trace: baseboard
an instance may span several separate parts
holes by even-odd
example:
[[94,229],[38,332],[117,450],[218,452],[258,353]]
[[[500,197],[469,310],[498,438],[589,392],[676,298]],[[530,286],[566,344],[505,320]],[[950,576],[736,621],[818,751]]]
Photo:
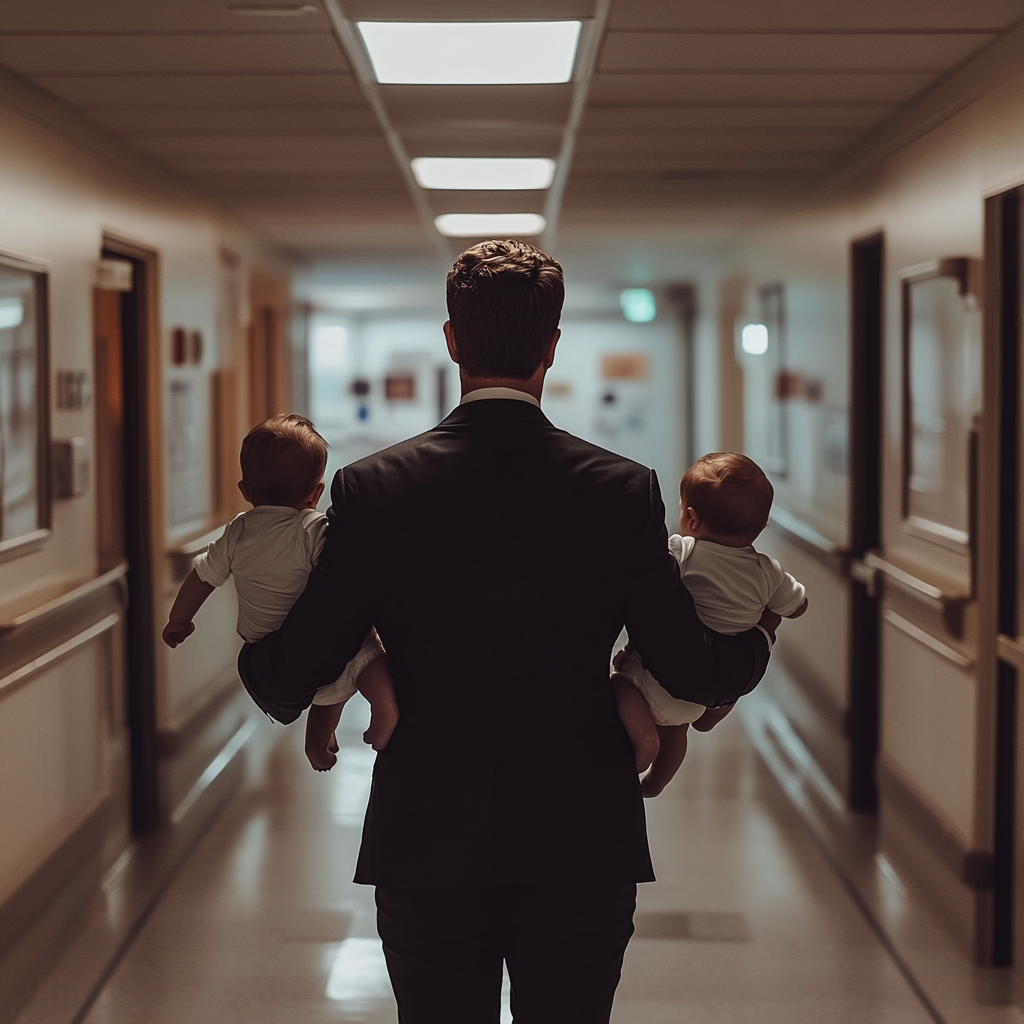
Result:
[[786,716],[793,729],[837,791],[845,796],[849,790],[849,744],[844,713],[836,705],[824,686],[820,685],[795,651],[783,646],[774,658],[760,687],[778,706],[786,709]]

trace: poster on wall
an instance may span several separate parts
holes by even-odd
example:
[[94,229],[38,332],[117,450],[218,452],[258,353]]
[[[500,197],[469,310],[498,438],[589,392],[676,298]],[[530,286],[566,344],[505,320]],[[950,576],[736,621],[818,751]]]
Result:
[[169,383],[167,412],[168,446],[168,502],[169,524],[172,529],[199,522],[206,522],[208,497],[204,425],[206,421],[205,391],[199,378],[173,378]]
[[43,298],[45,286],[45,274],[0,256],[0,552],[10,551],[42,535],[48,523],[45,476],[47,466],[45,388],[46,345]]

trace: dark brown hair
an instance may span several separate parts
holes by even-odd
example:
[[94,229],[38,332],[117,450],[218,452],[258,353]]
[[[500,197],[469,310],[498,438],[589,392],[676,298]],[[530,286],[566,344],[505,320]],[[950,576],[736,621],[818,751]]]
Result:
[[692,507],[712,533],[727,537],[753,540],[766,525],[774,494],[773,486],[758,465],[742,454],[727,452],[706,454],[687,470],[681,481],[680,495],[683,508]]
[[327,458],[327,442],[318,434],[311,420],[296,414],[283,414],[271,418],[253,428],[243,440],[240,453],[241,475],[249,490],[249,497],[254,505],[295,505],[305,500],[323,477]]
[[527,379],[534,374],[545,358],[553,335],[558,326],[564,298],[563,274],[560,265],[536,247],[518,240],[492,240],[477,244],[459,256],[448,275],[446,288],[448,312],[458,351],[460,366],[470,376]]

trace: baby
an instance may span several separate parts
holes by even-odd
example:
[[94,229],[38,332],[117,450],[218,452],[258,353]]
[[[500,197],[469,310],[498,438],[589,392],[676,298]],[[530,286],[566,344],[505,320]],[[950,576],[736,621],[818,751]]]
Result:
[[[707,454],[687,470],[680,484],[680,534],[669,537],[669,549],[679,563],[682,578],[695,603],[697,614],[706,626],[720,633],[736,635],[756,626],[766,609],[788,619],[802,616],[808,605],[805,588],[783,569],[779,563],[751,546],[767,524],[774,488],[760,468],[748,457],[733,453]],[[641,784],[644,796],[656,797],[673,777],[686,755],[688,725],[706,732],[723,719],[732,707],[708,708],[671,697],[645,669],[638,653],[629,646],[615,658],[614,682],[620,715],[638,754],[638,769],[653,756],[653,761]]]
[[[226,527],[222,536],[195,559],[194,567],[180,587],[161,637],[173,649],[195,630],[193,617],[214,589],[234,577],[238,609],[237,632],[249,644],[280,627],[296,599],[302,592],[326,538],[327,516],[316,509],[323,490],[328,445],[307,418],[290,414],[276,416],[253,428],[242,442],[240,457],[242,473],[239,490],[253,508],[236,516]],[[327,771],[336,763],[337,742],[334,735],[344,703],[359,689],[371,706],[371,723],[363,737],[376,751],[385,748],[397,723],[399,712],[383,649],[373,631],[337,681],[319,690],[308,713],[305,746],[307,758],[316,770]]]

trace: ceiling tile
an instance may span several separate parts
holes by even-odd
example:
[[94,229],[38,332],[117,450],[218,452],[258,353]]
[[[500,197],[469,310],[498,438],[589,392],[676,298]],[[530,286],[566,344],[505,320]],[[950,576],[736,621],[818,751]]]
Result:
[[431,207],[436,214],[449,213],[492,213],[543,212],[548,192],[534,190],[512,191],[459,191],[431,190],[426,193]]
[[577,138],[576,155],[593,154],[626,153],[633,157],[640,157],[675,154],[715,154],[776,152],[833,153],[841,151],[851,145],[857,136],[856,132],[761,131],[727,132],[708,130],[692,130],[686,133],[670,135],[641,135],[626,133],[604,136],[591,134]]
[[183,157],[187,156],[200,157],[291,155],[334,155],[341,156],[358,153],[372,159],[389,152],[379,135],[362,138],[348,138],[337,136],[263,136],[259,135],[237,136],[204,136],[166,135],[132,139],[136,147],[156,155]]
[[170,133],[224,136],[255,134],[278,135],[303,135],[311,132],[335,134],[339,136],[372,134],[379,130],[376,119],[367,107],[350,105],[322,106],[304,105],[300,106],[250,107],[225,106],[221,107],[95,107],[88,110],[89,117],[117,132],[140,137]]
[[509,119],[556,124],[561,128],[565,124],[572,95],[572,85],[495,86],[382,86],[381,92],[392,120],[396,126],[414,125],[424,120],[457,121],[495,121]]
[[884,34],[710,34],[615,32],[606,35],[599,62],[600,71],[701,71],[782,72],[825,71],[836,74],[845,71],[943,71],[960,62],[994,38],[987,34],[938,34],[906,35]]
[[593,102],[699,104],[719,103],[723,104],[832,103],[845,106],[852,103],[874,101],[888,104],[904,102],[934,81],[934,74],[913,73],[860,75],[838,74],[767,75],[759,74],[699,74],[683,75],[599,74],[594,76],[589,95]]
[[674,0],[622,0],[612,5],[609,21],[610,28],[675,29],[690,31],[736,30],[740,31],[903,30],[1005,29],[1024,16],[1024,0],[897,0],[858,0],[854,3],[825,3],[820,0],[736,0],[687,0],[686,4]]
[[865,129],[893,112],[897,106],[872,104],[864,106],[740,106],[647,107],[631,105],[620,107],[589,106],[585,114],[580,131],[581,135],[622,132],[659,134],[665,132],[714,127],[741,131],[753,128]]
[[92,32],[258,32],[270,34],[283,34],[296,31],[330,31],[330,23],[322,10],[299,17],[255,17],[239,15],[229,10],[228,3],[213,3],[207,0],[104,0],[100,3],[83,0],[3,0],[3,31],[8,32]]
[[38,76],[33,78],[40,86],[74,105],[86,108],[116,106],[165,106],[282,105],[354,102],[363,99],[353,76],[346,74],[283,75],[86,76]]
[[250,73],[259,74],[290,71],[305,73],[347,71],[348,65],[333,33],[273,34],[264,33],[207,35],[195,34],[135,35],[0,35],[0,62],[20,73],[34,75],[44,74],[197,73]]

